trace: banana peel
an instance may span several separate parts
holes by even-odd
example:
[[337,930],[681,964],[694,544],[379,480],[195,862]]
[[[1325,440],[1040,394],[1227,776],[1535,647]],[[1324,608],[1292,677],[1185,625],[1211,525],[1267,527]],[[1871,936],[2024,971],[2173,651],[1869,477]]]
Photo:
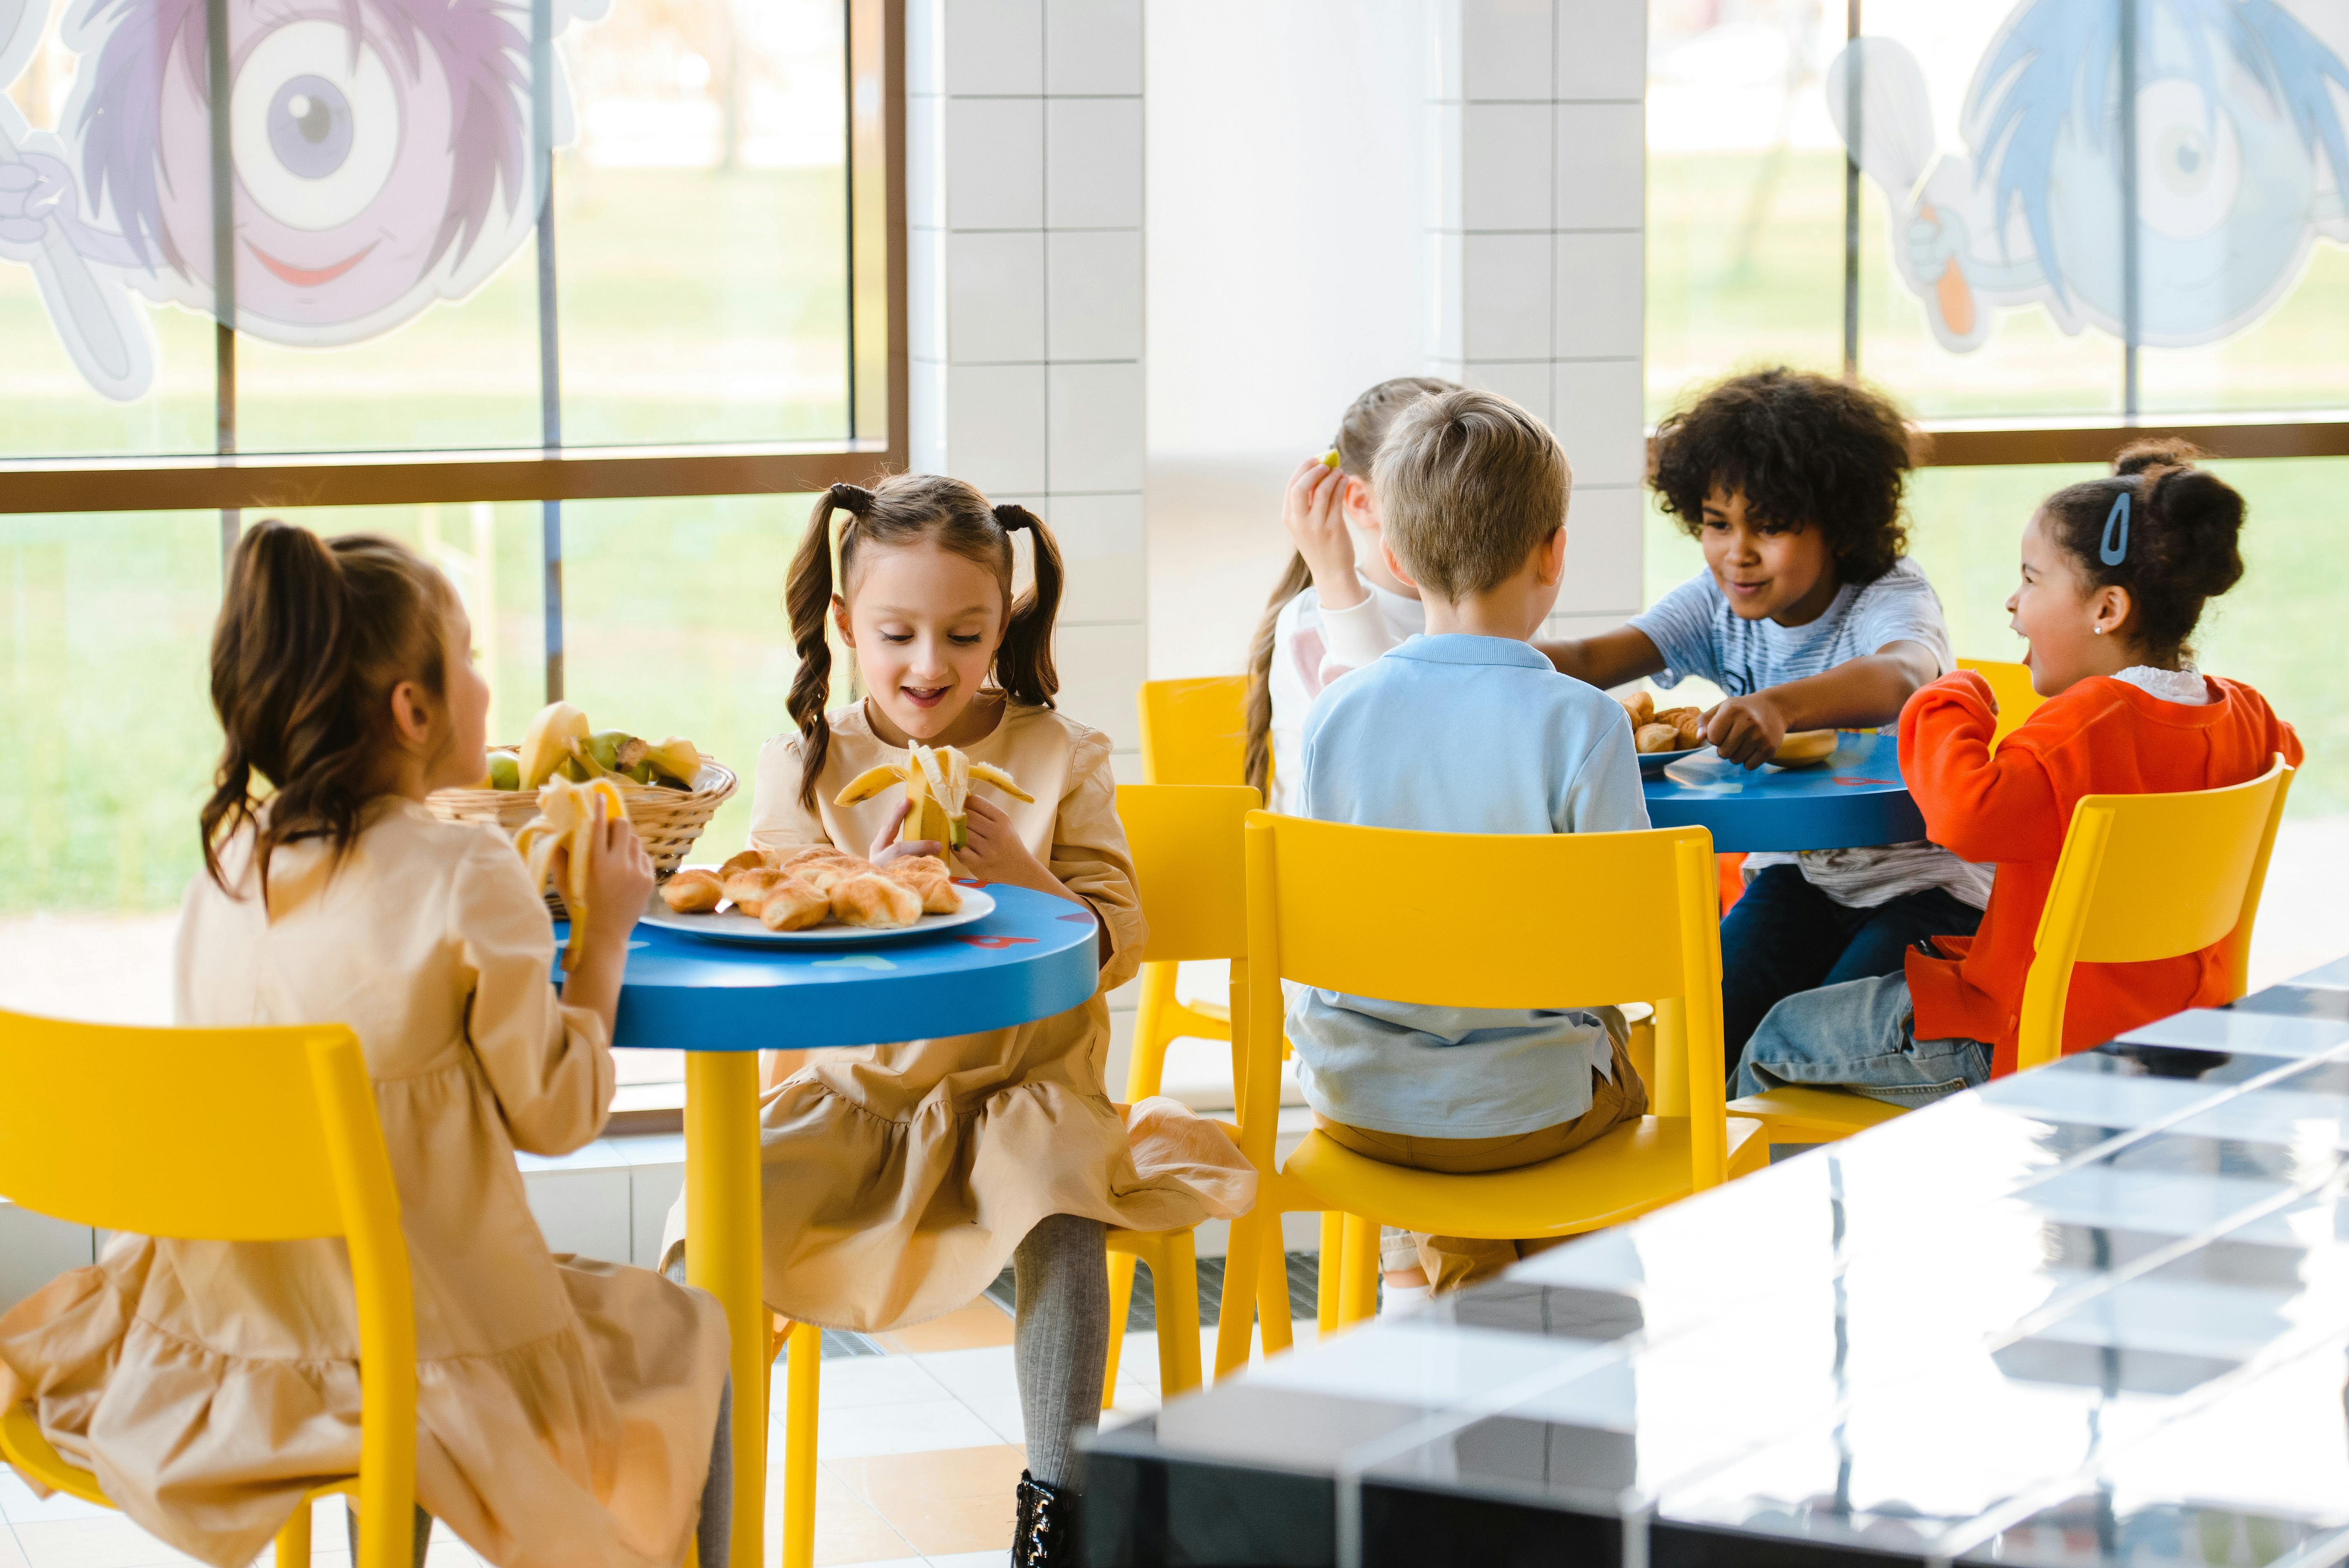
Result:
[[932,748],[916,743],[904,765],[883,764],[853,779],[835,799],[835,806],[847,806],[870,799],[895,784],[904,784],[911,805],[900,834],[900,841],[932,841],[959,851],[968,842],[968,799],[973,783],[988,783],[1019,801],[1032,803],[1033,799],[1009,774],[990,764],[973,762],[956,747]]
[[513,841],[541,892],[559,876],[555,855],[563,854],[559,888],[570,915],[571,934],[562,959],[565,972],[574,968],[591,914],[587,898],[586,879],[589,846],[602,821],[627,819],[626,802],[616,782],[608,775],[581,786],[560,777],[549,779],[538,790],[539,813],[517,832]]
[[547,705],[532,720],[520,748],[520,789],[538,789],[573,758],[573,743],[585,744],[591,737],[587,717],[580,708],[569,703],[560,701]]
[[690,740],[672,736],[657,746],[647,746],[641,758],[654,775],[668,779],[690,790],[701,766],[701,754]]

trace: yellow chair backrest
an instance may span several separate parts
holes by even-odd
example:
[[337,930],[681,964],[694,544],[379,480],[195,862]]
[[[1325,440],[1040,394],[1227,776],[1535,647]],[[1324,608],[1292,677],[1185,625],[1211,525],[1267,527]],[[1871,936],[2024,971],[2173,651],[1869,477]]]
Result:
[[2044,699],[2035,691],[2028,667],[2021,663],[1959,658],[1957,667],[1981,675],[1991,686],[1999,708],[1992,747],[2026,721]]
[[[357,1304],[363,1402],[360,1499],[362,1568],[410,1561],[415,1431],[415,1346],[409,1269],[396,1191],[358,1040],[342,1026],[233,1029],[166,1029],[86,1025],[0,1011],[0,1191],[22,1207],[78,1223],[160,1237],[254,1242],[343,1236],[349,1250]],[[10,1413],[9,1449],[35,1431],[21,1411]]]
[[1240,785],[1245,782],[1247,676],[1145,681],[1139,696],[1144,779],[1153,785]]
[[[1402,831],[1319,821],[1257,811],[1247,820],[1251,1015],[1281,1017],[1281,979],[1350,994],[1427,1006],[1568,1008],[1640,1001],[1681,1003],[1688,1057],[1688,1113],[1700,1131],[1692,1140],[1700,1187],[1717,1184],[1724,1168],[1719,942],[1712,839],[1701,827],[1592,834],[1490,835]],[[1255,1113],[1278,1104],[1277,1053],[1249,1050],[1241,1115],[1244,1148],[1268,1170],[1272,1117]]]
[[2245,990],[2250,944],[2263,880],[2293,771],[2279,755],[2261,777],[2240,785],[2197,792],[2085,796],[2075,808],[2037,932],[2020,1021],[2019,1065],[2029,1067],[2054,1060],[2059,1055],[2071,974],[2075,963],[2130,963],[2178,957],[2230,938],[2232,995]]
[[1116,802],[1133,861],[1148,930],[1143,962],[1183,962],[1246,958],[1246,891],[1243,828],[1248,814],[1261,804],[1258,792],[1244,785],[1120,785]]

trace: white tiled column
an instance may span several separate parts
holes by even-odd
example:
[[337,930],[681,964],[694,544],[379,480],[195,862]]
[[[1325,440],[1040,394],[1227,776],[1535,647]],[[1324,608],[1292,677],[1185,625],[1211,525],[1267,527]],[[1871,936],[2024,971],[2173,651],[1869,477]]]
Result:
[[1020,501],[1044,519],[1059,541],[1068,570],[1057,645],[1062,709],[1113,737],[1122,775],[1138,776],[1137,689],[1145,674],[1143,557],[1143,23],[1141,0],[908,0],[908,159],[913,469],[964,478],[999,501]]
[[1641,607],[1645,0],[1431,0],[1433,78],[1425,111],[1432,210],[1427,216],[1434,373],[1506,394],[1550,423],[1567,449],[1577,477],[1569,522],[1568,574],[1554,624],[1561,630],[1609,627]]

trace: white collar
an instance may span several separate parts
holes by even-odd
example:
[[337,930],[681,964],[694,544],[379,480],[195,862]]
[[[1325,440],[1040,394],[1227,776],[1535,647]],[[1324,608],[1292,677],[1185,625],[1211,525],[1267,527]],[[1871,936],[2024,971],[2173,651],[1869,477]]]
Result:
[[2130,666],[2116,673],[2113,678],[2133,686],[2159,700],[2188,706],[2206,706],[2212,700],[2206,681],[2194,665],[2189,665],[2178,670],[2165,670],[2145,665]]

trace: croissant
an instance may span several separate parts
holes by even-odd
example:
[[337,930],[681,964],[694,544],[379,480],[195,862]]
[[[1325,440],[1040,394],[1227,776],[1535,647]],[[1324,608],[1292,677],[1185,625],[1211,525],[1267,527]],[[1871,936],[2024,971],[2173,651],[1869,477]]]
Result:
[[723,881],[718,873],[701,867],[678,871],[660,889],[661,897],[670,911],[680,913],[712,912],[723,899]]
[[900,858],[883,868],[882,874],[911,889],[922,898],[925,914],[952,914],[959,912],[963,903],[944,861],[933,856]]
[[722,880],[740,871],[767,869],[769,863],[761,852],[755,849],[746,849],[722,863],[716,873]]
[[1625,709],[1635,730],[1655,722],[1655,710],[1652,694],[1644,690],[1617,699]]
[[753,916],[758,915],[765,899],[772,890],[785,880],[781,873],[762,867],[736,872],[723,881],[723,892],[740,913]]
[[1635,731],[1635,749],[1643,754],[1660,753],[1682,749],[1679,730],[1671,726],[1660,723],[1649,723],[1639,727]]
[[828,859],[802,861],[785,873],[806,882],[819,891],[828,892],[842,882],[859,876],[874,873],[874,869],[869,862],[851,857],[843,856]]
[[1693,748],[1703,744],[1703,727],[1702,718],[1693,709],[1677,721],[1676,727],[1682,748]]
[[855,860],[854,856],[830,844],[818,844],[786,852],[779,852],[777,857],[769,862],[776,869],[789,872],[796,872],[821,861],[833,860]]
[[831,913],[843,925],[874,928],[904,927],[916,923],[923,914],[923,897],[904,884],[878,872],[869,871],[842,879],[829,889]]
[[766,929],[778,932],[796,931],[820,924],[831,916],[831,899],[803,880],[786,877],[768,891],[758,914]]

